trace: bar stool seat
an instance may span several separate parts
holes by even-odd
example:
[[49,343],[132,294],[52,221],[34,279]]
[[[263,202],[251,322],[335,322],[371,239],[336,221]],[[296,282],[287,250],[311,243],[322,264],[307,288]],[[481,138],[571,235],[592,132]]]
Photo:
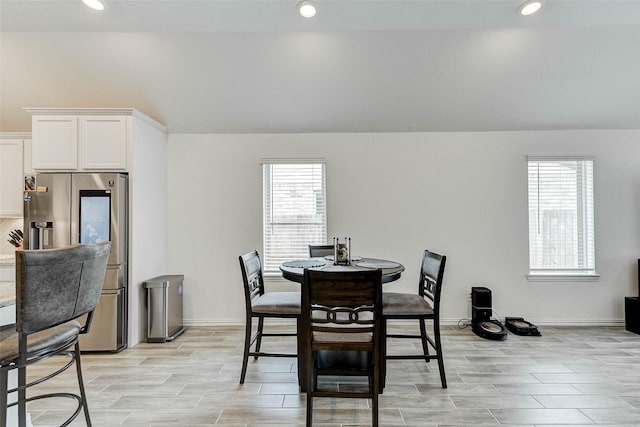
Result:
[[417,316],[432,316],[434,313],[432,305],[420,295],[414,294],[387,292],[383,292],[383,308],[385,316],[392,316],[396,317],[405,315],[409,318]]
[[298,315],[300,312],[300,301],[301,297],[300,292],[268,292],[255,299],[251,302],[253,312],[257,313],[274,314],[283,314]]
[[[46,351],[53,346],[62,345],[67,342],[72,342],[80,332],[81,326],[79,322],[74,320],[47,330],[32,334],[27,341],[27,352],[30,358],[43,351]],[[5,365],[16,362],[20,356],[18,348],[18,333],[14,330],[9,330],[10,336],[2,339],[0,347],[0,364]]]

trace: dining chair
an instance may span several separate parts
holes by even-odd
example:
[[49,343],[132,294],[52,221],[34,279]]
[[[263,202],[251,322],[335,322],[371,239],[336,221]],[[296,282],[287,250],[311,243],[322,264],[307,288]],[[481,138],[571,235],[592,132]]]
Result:
[[[372,402],[372,426],[378,426],[378,395],[381,391],[380,383],[383,333],[382,328],[382,309],[381,270],[357,270],[345,272],[334,272],[306,269],[304,284],[302,290],[301,333],[303,337],[307,379],[306,399],[307,407],[306,426],[311,427],[313,414],[313,398],[321,397],[371,398]],[[354,375],[367,377],[367,389],[351,388],[328,388],[319,387],[318,378],[324,375]],[[353,352],[363,352],[367,355],[364,366],[346,366],[342,364],[323,366],[320,362],[321,353],[335,353],[338,357],[343,354],[347,360]]]
[[[428,363],[433,359],[437,358],[442,388],[447,388],[443,359],[440,328],[440,304],[443,279],[446,260],[446,256],[425,250],[423,255],[418,290],[418,294],[383,292],[383,313],[385,332],[388,332],[388,320],[415,320],[419,321],[420,335],[412,334],[386,333],[386,338],[417,339],[421,341],[423,354],[387,354],[388,343],[385,338],[384,348],[385,360],[402,359],[423,359]],[[427,334],[426,320],[433,321],[433,338]],[[433,348],[435,353],[430,355],[429,346]]]
[[[75,411],[62,425],[68,425],[84,410],[86,425],[91,427],[91,423],[82,375],[79,340],[79,335],[88,332],[95,308],[99,300],[104,280],[111,242],[92,245],[78,245],[57,249],[26,251],[16,251],[16,324],[14,330],[6,330],[0,333],[0,425],[6,427],[8,407],[18,406],[18,427],[27,426],[26,402],[53,397],[65,397],[75,399],[77,403]],[[26,396],[26,389],[50,379],[65,371],[75,363],[79,394],[64,392],[55,392]],[[27,383],[27,367],[58,355],[70,357],[67,364],[53,372]],[[8,389],[8,373],[17,369],[17,388]],[[17,401],[8,405],[8,395],[17,393]]]
[[[249,356],[253,356],[255,360],[261,357],[297,357],[297,352],[293,353],[263,352],[260,349],[263,337],[297,336],[297,333],[285,332],[276,333],[276,332],[264,333],[264,318],[289,318],[298,320],[300,315],[300,306],[301,296],[300,292],[265,292],[264,280],[261,261],[258,252],[255,250],[246,254],[239,256],[239,260],[244,284],[245,302],[245,336],[243,360],[240,379],[240,384],[244,384]],[[252,326],[255,317],[258,321],[256,333],[252,335]],[[254,352],[250,349],[255,342]]]
[[309,245],[309,257],[322,257],[330,255],[334,255],[334,246],[332,245]]

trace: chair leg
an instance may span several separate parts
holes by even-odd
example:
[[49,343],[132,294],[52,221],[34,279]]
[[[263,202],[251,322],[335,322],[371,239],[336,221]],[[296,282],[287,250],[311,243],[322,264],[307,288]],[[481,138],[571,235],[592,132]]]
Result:
[[8,369],[0,368],[0,427],[5,427],[7,424],[7,417],[8,407],[7,409],[8,401]]
[[313,393],[316,389],[316,366],[317,353],[313,352],[307,346],[307,354],[306,367],[307,379],[306,384],[307,392],[307,406],[306,423],[306,427],[312,427],[313,403]]
[[[260,350],[261,343],[263,332],[264,321],[264,317],[259,317],[257,331],[257,335],[255,347],[255,351],[257,354]],[[256,354],[254,357],[255,361],[256,360],[260,357]]]
[[387,320],[383,318],[381,324],[381,332],[382,336],[381,341],[381,346],[380,353],[381,351],[380,370],[380,393],[384,387],[386,383],[386,376],[387,354]]
[[376,390],[372,398],[372,427],[378,427],[379,423],[378,414],[378,394]]
[[306,405],[306,427],[311,427],[312,425],[313,400],[313,396],[311,394],[309,389],[307,390]]
[[423,350],[423,355],[424,353],[426,363],[430,363],[429,354],[429,343],[427,337],[426,327],[426,323],[425,319],[419,319],[420,333],[422,346]]
[[245,335],[244,346],[243,359],[241,371],[240,384],[244,384],[246,373],[248,361],[249,353],[251,338],[252,324],[252,320],[251,316],[247,316],[246,320]]
[[366,365],[368,374],[367,377],[367,384],[369,392],[369,393],[373,393],[373,388],[375,385],[374,377],[375,377],[374,373],[374,369],[379,368],[374,362],[372,354],[369,351],[367,354],[367,358]]
[[306,351],[306,346],[304,340],[304,335],[302,331],[302,322],[298,317],[296,320],[296,349],[298,357],[297,356],[298,382],[300,387],[300,391],[302,392],[306,391],[307,373],[306,368],[307,370],[306,362],[307,358]]
[[21,366],[17,368],[18,374],[18,390],[17,392],[18,396],[18,427],[26,427],[27,423],[26,400],[26,366]]
[[[372,374],[373,383],[371,388],[372,396],[372,427],[378,427],[378,396],[382,391],[382,380],[380,377],[381,364],[384,363],[381,356],[382,354],[381,351],[379,355],[374,355],[373,358],[374,358]],[[384,328],[382,336],[384,337]]]
[[83,408],[87,427],[91,427],[92,425],[90,417],[87,398],[84,385],[82,373],[80,351],[79,344],[80,343],[76,342],[75,347],[75,359],[77,375],[80,394],[82,400],[82,404]]
[[437,316],[434,320],[434,336],[436,347],[436,351],[437,357],[440,376],[441,380],[442,388],[447,388],[445,372],[443,360],[443,355],[442,350],[440,329],[439,320]]

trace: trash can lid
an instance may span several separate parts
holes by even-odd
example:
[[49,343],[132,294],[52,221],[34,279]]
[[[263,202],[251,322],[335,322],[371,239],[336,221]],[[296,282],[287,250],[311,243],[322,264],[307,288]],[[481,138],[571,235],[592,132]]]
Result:
[[172,284],[178,284],[182,283],[184,279],[184,275],[181,274],[177,275],[165,275],[146,280],[142,285],[146,288],[150,288],[167,287]]

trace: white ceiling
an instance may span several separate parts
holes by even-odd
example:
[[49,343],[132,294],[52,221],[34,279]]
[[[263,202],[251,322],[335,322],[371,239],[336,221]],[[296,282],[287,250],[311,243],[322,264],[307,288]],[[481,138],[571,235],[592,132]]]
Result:
[[89,10],[78,0],[0,0],[0,131],[30,131],[30,117],[22,107],[134,107],[167,125],[171,133],[391,132],[400,131],[463,131],[640,128],[640,0],[547,0],[540,14],[525,18],[516,13],[522,0],[317,0],[319,14],[310,21],[297,15],[296,0],[103,0],[107,9],[101,13]]

